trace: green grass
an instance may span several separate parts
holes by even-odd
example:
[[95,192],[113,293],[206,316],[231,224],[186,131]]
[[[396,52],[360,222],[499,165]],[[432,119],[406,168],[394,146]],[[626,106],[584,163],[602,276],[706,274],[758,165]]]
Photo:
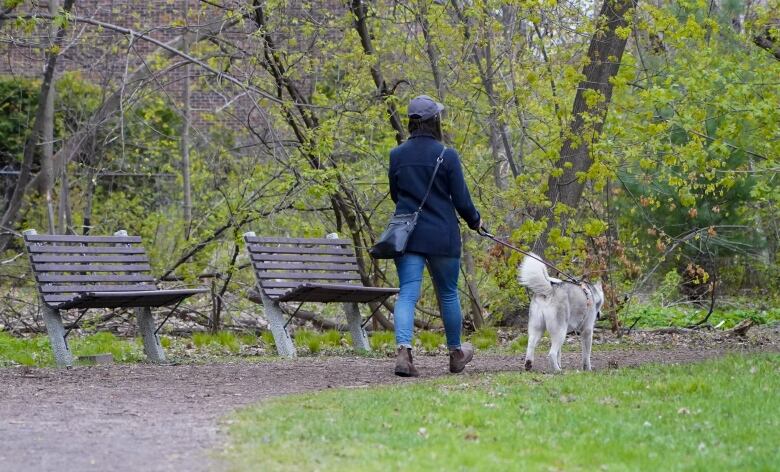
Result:
[[275,349],[275,343],[272,332],[269,330],[262,332],[260,338],[261,341],[264,346],[269,349]]
[[[259,343],[257,336],[250,334],[239,334],[225,331],[216,333],[194,333],[191,338],[177,337],[162,335],[160,341],[169,359],[188,362],[205,362],[219,360],[235,359],[240,354],[242,346],[255,346]],[[108,332],[99,332],[83,336],[72,334],[68,337],[69,347],[75,357],[89,355],[111,353],[116,363],[142,362],[146,360],[141,338],[120,338]],[[0,332],[0,367],[18,365],[48,367],[55,365],[48,338],[45,334],[28,337],[17,337],[5,332]]]
[[574,372],[559,376],[520,373],[449,377],[435,381],[363,390],[345,389],[276,399],[235,413],[229,431],[231,442],[223,454],[232,470],[338,470],[342,471],[387,470],[707,470],[777,470],[780,457],[780,355],[774,354],[728,357],[693,365],[671,366],[650,365],[639,368],[587,373]]
[[310,353],[315,354],[320,352],[322,345],[320,334],[314,331],[303,329],[295,330],[294,337],[294,343],[299,348],[305,347]]
[[146,358],[139,337],[136,343],[128,339],[121,339],[108,332],[95,333],[95,334],[83,337],[77,337],[72,340],[70,346],[74,356],[93,355],[111,353],[115,362],[122,363],[137,362]]
[[[703,319],[708,310],[704,308],[696,308],[684,305],[666,308],[653,304],[637,304],[629,307],[627,311],[621,315],[624,325],[629,326],[638,318],[637,327],[642,328],[651,328],[671,326],[682,327],[688,326]],[[716,308],[713,312],[708,321],[713,326],[717,326],[721,329],[730,329],[743,320],[749,318],[760,324],[772,323],[780,321],[780,308],[772,308],[763,310],[738,308],[734,309],[720,309]]]
[[509,344],[508,349],[512,353],[517,354],[526,352],[528,341],[528,334],[521,334]]
[[484,350],[498,346],[498,337],[496,328],[487,327],[478,330],[473,333],[470,339],[475,348]]
[[0,366],[18,365],[31,366],[47,366],[54,365],[54,359],[51,351],[49,342],[47,336],[37,336],[29,338],[24,338],[16,337],[4,332],[0,332]]
[[432,331],[419,331],[415,336],[414,344],[422,347],[425,351],[432,352],[439,350],[442,346],[446,346],[446,341],[445,336],[443,333]]
[[371,347],[374,351],[393,351],[395,348],[395,336],[393,332],[387,331],[376,331],[371,334],[369,339],[369,343]]
[[[132,339],[121,339],[108,332],[102,332],[83,337],[69,336],[69,345],[74,357],[89,355],[112,353],[115,362],[123,363],[136,362],[145,358],[140,340],[136,341]],[[44,335],[39,335],[27,338],[16,337],[0,331],[0,366],[20,365],[45,367],[55,365],[48,338]]]
[[342,341],[351,343],[351,336],[347,336],[348,333],[342,333],[337,330],[328,330],[322,333],[320,337],[323,345],[330,348],[338,348],[342,346]]
[[343,333],[336,330],[327,330],[322,332],[306,329],[297,329],[293,336],[294,343],[299,349],[303,349],[311,354],[318,354],[324,351],[331,353],[343,353],[347,347],[352,345],[352,339],[350,333]]
[[197,347],[203,349],[210,349],[215,348],[224,351],[229,354],[235,354],[239,353],[242,344],[251,345],[256,343],[257,339],[254,335],[238,335],[229,331],[220,331],[216,333],[198,332],[192,334],[192,343]]

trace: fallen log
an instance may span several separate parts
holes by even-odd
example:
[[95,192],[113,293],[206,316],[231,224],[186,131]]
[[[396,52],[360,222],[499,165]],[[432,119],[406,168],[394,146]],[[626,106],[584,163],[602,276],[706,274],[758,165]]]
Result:
[[743,320],[731,329],[726,331],[728,334],[735,335],[742,337],[746,336],[749,329],[757,323],[752,319],[748,318]]
[[[298,310],[296,314],[295,309],[286,304],[282,304],[281,308],[287,315],[291,315],[295,313],[295,318],[311,322],[314,327],[321,329],[334,329],[340,331],[347,331],[348,327],[344,324],[337,323],[331,320],[327,320],[312,312],[304,310]],[[259,293],[254,290],[250,290],[246,295],[249,300],[255,303],[262,305],[262,301]]]

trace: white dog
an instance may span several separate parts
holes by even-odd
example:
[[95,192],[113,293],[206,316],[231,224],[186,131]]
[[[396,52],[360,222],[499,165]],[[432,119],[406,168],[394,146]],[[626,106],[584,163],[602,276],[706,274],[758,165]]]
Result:
[[572,330],[581,334],[582,352],[582,370],[591,370],[590,358],[594,325],[604,300],[604,295],[600,280],[595,284],[583,283],[579,285],[550,277],[544,264],[534,254],[533,257],[526,256],[522,262],[518,278],[520,283],[531,291],[531,301],[529,310],[528,343],[525,364],[526,370],[531,370],[534,358],[534,351],[545,330],[550,333],[551,343],[549,358],[551,369],[557,373],[561,372],[561,349],[568,331]]

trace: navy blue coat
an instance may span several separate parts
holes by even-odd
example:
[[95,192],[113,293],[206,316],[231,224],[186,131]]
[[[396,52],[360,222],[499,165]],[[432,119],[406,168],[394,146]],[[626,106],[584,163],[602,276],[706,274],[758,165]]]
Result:
[[[466,184],[458,154],[455,150],[448,148],[436,176],[431,192],[419,217],[417,225],[408,242],[407,251],[435,256],[459,257],[461,253],[461,239],[456,211],[471,229],[477,229],[480,219],[480,215],[473,203]],[[390,152],[389,180],[391,197],[396,204],[395,214],[405,214],[412,213],[419,207],[436,164],[436,160],[443,148],[443,144],[430,135],[424,134],[416,134]]]

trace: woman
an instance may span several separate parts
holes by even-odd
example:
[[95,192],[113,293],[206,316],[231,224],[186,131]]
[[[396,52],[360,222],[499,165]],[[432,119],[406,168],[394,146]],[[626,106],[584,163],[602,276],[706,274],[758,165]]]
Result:
[[410,139],[390,152],[389,178],[391,197],[396,204],[395,214],[414,213],[424,196],[439,156],[443,157],[428,197],[409,240],[405,254],[395,260],[400,284],[400,293],[396,302],[394,315],[397,350],[395,374],[401,376],[419,376],[412,358],[412,339],[415,306],[419,296],[424,266],[427,265],[435,287],[444,324],[449,354],[451,372],[459,374],[473,357],[473,346],[461,342],[462,317],[457,286],[460,265],[461,241],[456,211],[472,230],[481,227],[480,214],[473,205],[463,174],[458,153],[442,144],[441,116],[444,106],[423,94],[411,100],[408,109]]

